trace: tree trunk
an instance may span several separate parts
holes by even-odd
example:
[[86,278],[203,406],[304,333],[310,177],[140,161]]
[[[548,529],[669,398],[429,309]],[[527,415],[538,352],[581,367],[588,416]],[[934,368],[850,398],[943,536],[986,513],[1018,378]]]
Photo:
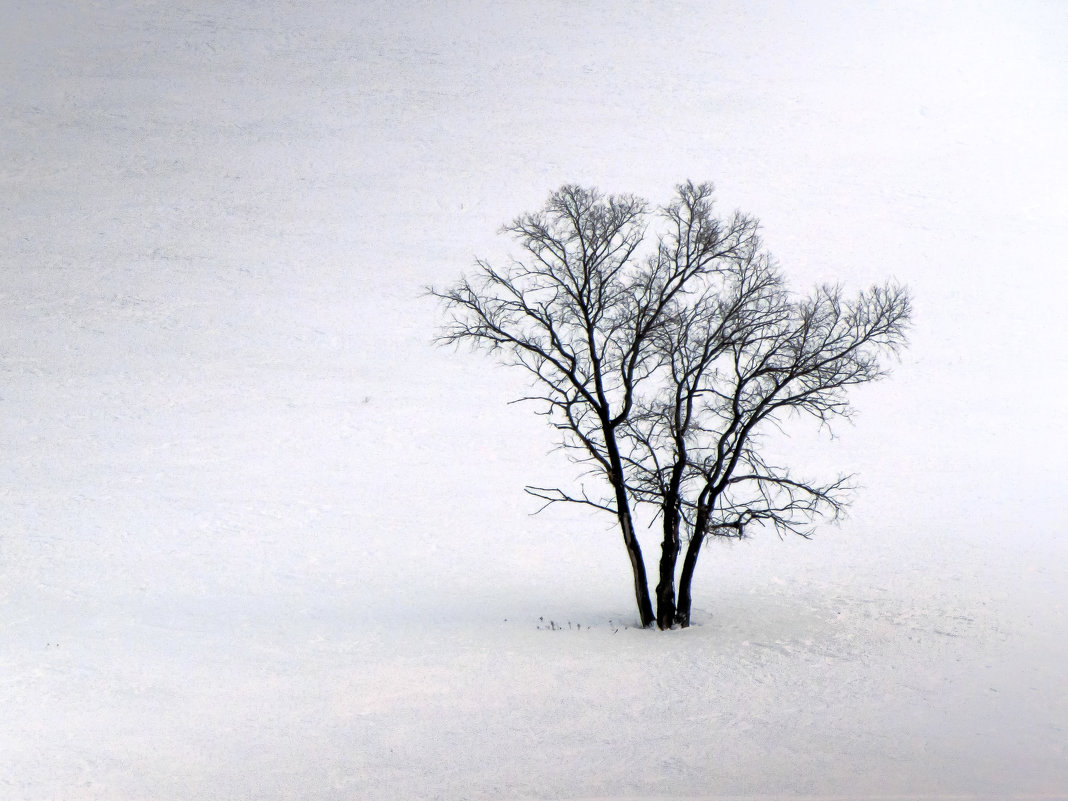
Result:
[[644,628],[651,626],[656,619],[653,614],[653,601],[649,596],[649,581],[645,574],[645,561],[642,556],[642,548],[638,543],[638,538],[634,536],[634,526],[630,519],[630,513],[619,515],[619,524],[624,531],[623,540],[627,547],[627,552],[630,557],[630,566],[634,573],[634,597],[638,602],[638,614]]
[[[655,618],[653,612],[644,560],[640,545],[635,534],[626,487],[615,477],[623,474],[620,466],[612,481],[615,490],[617,515],[624,541],[631,563],[634,581],[636,599],[642,628],[649,627]],[[610,453],[616,457],[613,461],[618,460],[618,454],[610,447]]]
[[643,557],[639,543],[635,535],[631,516],[625,493],[617,490],[617,514],[624,540],[632,566],[636,599],[642,628],[650,626],[655,619],[648,587],[648,581]]
[[699,505],[695,522],[693,535],[687,548],[680,577],[678,603],[676,613],[676,621],[683,628],[690,626],[692,598],[691,588],[694,571],[706,531],[709,514],[709,509]]
[[657,607],[656,611],[658,628],[662,630],[672,628],[676,621],[676,607],[674,577],[680,546],[679,532],[680,520],[678,509],[678,499],[669,497],[664,504],[663,515],[664,534],[661,546],[662,551],[659,566],[659,582],[656,588]]
[[631,564],[633,574],[636,600],[642,628],[650,626],[655,619],[652,606],[644,560],[640,545],[635,535],[622,463],[616,442],[614,430],[606,417],[602,417],[602,425],[605,437],[605,447],[609,461],[610,471],[608,477],[615,493],[617,517]]

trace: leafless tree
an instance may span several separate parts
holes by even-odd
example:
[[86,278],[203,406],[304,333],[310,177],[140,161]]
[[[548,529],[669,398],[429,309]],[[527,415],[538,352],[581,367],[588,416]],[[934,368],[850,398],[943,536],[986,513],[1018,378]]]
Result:
[[[664,530],[657,594],[657,623],[663,628],[690,623],[692,578],[703,541],[710,535],[741,537],[753,522],[806,536],[814,516],[837,517],[843,510],[851,488],[849,475],[824,483],[796,479],[787,468],[768,464],[760,454],[758,434],[781,425],[788,413],[811,415],[823,425],[851,414],[847,388],[885,376],[879,357],[900,350],[911,311],[906,289],[890,284],[874,287],[847,302],[840,287],[819,287],[810,298],[795,300],[784,290],[782,280],[765,254],[748,261],[735,260],[714,304],[695,302],[682,307],[656,343],[668,371],[667,391],[654,398],[648,408],[632,416],[628,438],[638,446],[631,461],[636,498],[658,504]],[[675,605],[674,578],[682,528],[689,534]]]
[[[435,294],[451,315],[439,340],[446,343],[468,342],[485,347],[533,375],[537,389],[530,397],[560,433],[563,446],[607,485],[603,496],[556,487],[527,487],[527,491],[547,503],[580,503],[615,515],[630,561],[641,624],[689,625],[693,570],[704,539],[711,535],[741,536],[752,521],[803,534],[812,515],[841,511],[847,479],[821,486],[792,479],[788,471],[764,463],[755,446],[757,433],[793,409],[825,420],[850,413],[844,389],[883,375],[877,356],[900,346],[910,310],[906,291],[890,286],[876,288],[847,303],[838,288],[822,288],[806,301],[793,300],[757,235],[758,221],[737,212],[724,221],[713,214],[712,185],[685,183],[669,205],[652,211],[646,201],[568,185],[553,193],[542,211],[521,216],[503,229],[518,241],[523,255],[501,269],[479,260],[476,275]],[[634,503],[655,504],[663,531],[654,617],[644,560],[633,522]],[[675,574],[684,534],[688,540],[676,604]],[[650,219],[659,225],[652,237],[646,236]]]

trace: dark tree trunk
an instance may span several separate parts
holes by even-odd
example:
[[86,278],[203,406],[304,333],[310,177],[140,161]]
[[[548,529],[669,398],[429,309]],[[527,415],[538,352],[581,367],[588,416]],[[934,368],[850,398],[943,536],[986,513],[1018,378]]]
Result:
[[632,567],[636,599],[642,628],[650,626],[655,619],[652,606],[643,554],[635,533],[630,508],[629,500],[622,463],[615,437],[614,429],[605,414],[602,418],[602,428],[605,438],[605,447],[610,467],[609,480],[613,488],[615,496],[617,518]]
[[678,602],[676,613],[676,621],[683,628],[690,626],[692,599],[691,591],[693,575],[703,541],[705,537],[709,514],[709,510],[699,505],[695,522],[693,535],[687,548],[680,577]]
[[617,517],[631,564],[633,574],[636,600],[641,624],[643,628],[650,626],[655,618],[653,612],[644,560],[640,545],[635,534],[626,487],[618,477],[622,475],[622,467],[613,442],[608,446],[609,454],[615,468],[614,474],[611,479],[615,492]]
[[693,575],[700,549],[704,539],[703,535],[696,535],[691,539],[685,555],[680,581],[678,603],[676,613],[676,621],[683,628],[690,626],[691,605],[692,601],[691,588]]
[[664,535],[661,546],[662,551],[659,566],[659,580],[656,590],[657,607],[656,611],[658,628],[662,630],[672,628],[676,621],[676,607],[674,577],[680,546],[679,530],[680,522],[677,497],[669,497],[664,505],[663,514]]
[[659,567],[659,582],[656,588],[657,606],[657,625],[662,630],[672,628],[676,622],[675,573],[680,546],[681,511],[680,506],[680,495],[683,476],[687,460],[685,442],[680,440],[677,445],[678,451],[668,484],[665,488],[662,510],[663,516],[663,535],[661,557]]
[[625,495],[617,490],[617,515],[632,567],[636,599],[642,628],[650,626],[655,619],[648,587],[648,580],[641,548],[634,532],[633,523]]

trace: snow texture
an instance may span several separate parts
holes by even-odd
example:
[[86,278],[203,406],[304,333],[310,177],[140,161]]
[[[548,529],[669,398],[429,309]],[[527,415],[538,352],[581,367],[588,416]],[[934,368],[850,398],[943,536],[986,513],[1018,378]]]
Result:
[[[0,744],[0,799],[723,799],[1068,798],[1068,680],[1066,471],[1064,255],[1068,250],[1068,5],[1056,2],[692,3],[96,2],[9,0],[0,12]],[[537,517],[521,486],[572,474],[542,421],[508,401],[524,392],[524,379],[476,355],[432,346],[440,311],[422,292],[507,249],[496,228],[568,181],[665,200],[684,179],[716,181],[721,205],[759,215],[767,244],[799,288],[837,280],[856,288],[892,276],[912,287],[917,313],[912,345],[890,380],[855,393],[860,418],[830,440],[799,424],[776,448],[815,475],[857,470],[864,486],[847,521],[806,541],[761,535],[740,544],[710,543],[696,573],[695,627],[666,634],[636,629],[626,556],[609,520],[554,508]]]

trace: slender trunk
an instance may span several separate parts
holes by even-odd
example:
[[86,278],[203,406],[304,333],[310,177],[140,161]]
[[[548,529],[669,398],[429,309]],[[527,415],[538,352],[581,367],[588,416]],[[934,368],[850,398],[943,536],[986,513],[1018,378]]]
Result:
[[633,574],[636,600],[642,628],[650,626],[655,619],[652,606],[644,560],[640,545],[635,534],[626,487],[623,481],[622,463],[613,439],[608,439],[607,449],[613,472],[610,477],[615,493],[617,517],[631,564]]
[[710,510],[702,504],[698,506],[693,534],[687,548],[680,577],[678,601],[676,615],[676,621],[683,628],[690,626],[692,598],[691,588],[694,571],[703,541],[705,537]]
[[[615,429],[606,413],[602,413],[600,419],[610,470],[608,477],[615,494],[617,517],[631,564],[634,582],[636,600],[641,624],[643,628],[650,626],[655,618],[653,612],[644,560],[640,545],[635,534],[622,462],[615,436]],[[598,384],[597,391],[602,410],[607,407],[597,372]]]
[[648,587],[648,581],[641,548],[634,532],[632,520],[624,493],[621,500],[620,493],[617,489],[618,519],[631,563],[634,580],[635,594],[642,628],[650,626],[655,619]]
[[665,499],[663,510],[663,539],[661,545],[661,557],[659,565],[659,582],[656,588],[657,611],[657,627],[662,630],[672,628],[676,621],[676,607],[674,578],[677,559],[680,549],[680,518],[677,493],[670,493]]

